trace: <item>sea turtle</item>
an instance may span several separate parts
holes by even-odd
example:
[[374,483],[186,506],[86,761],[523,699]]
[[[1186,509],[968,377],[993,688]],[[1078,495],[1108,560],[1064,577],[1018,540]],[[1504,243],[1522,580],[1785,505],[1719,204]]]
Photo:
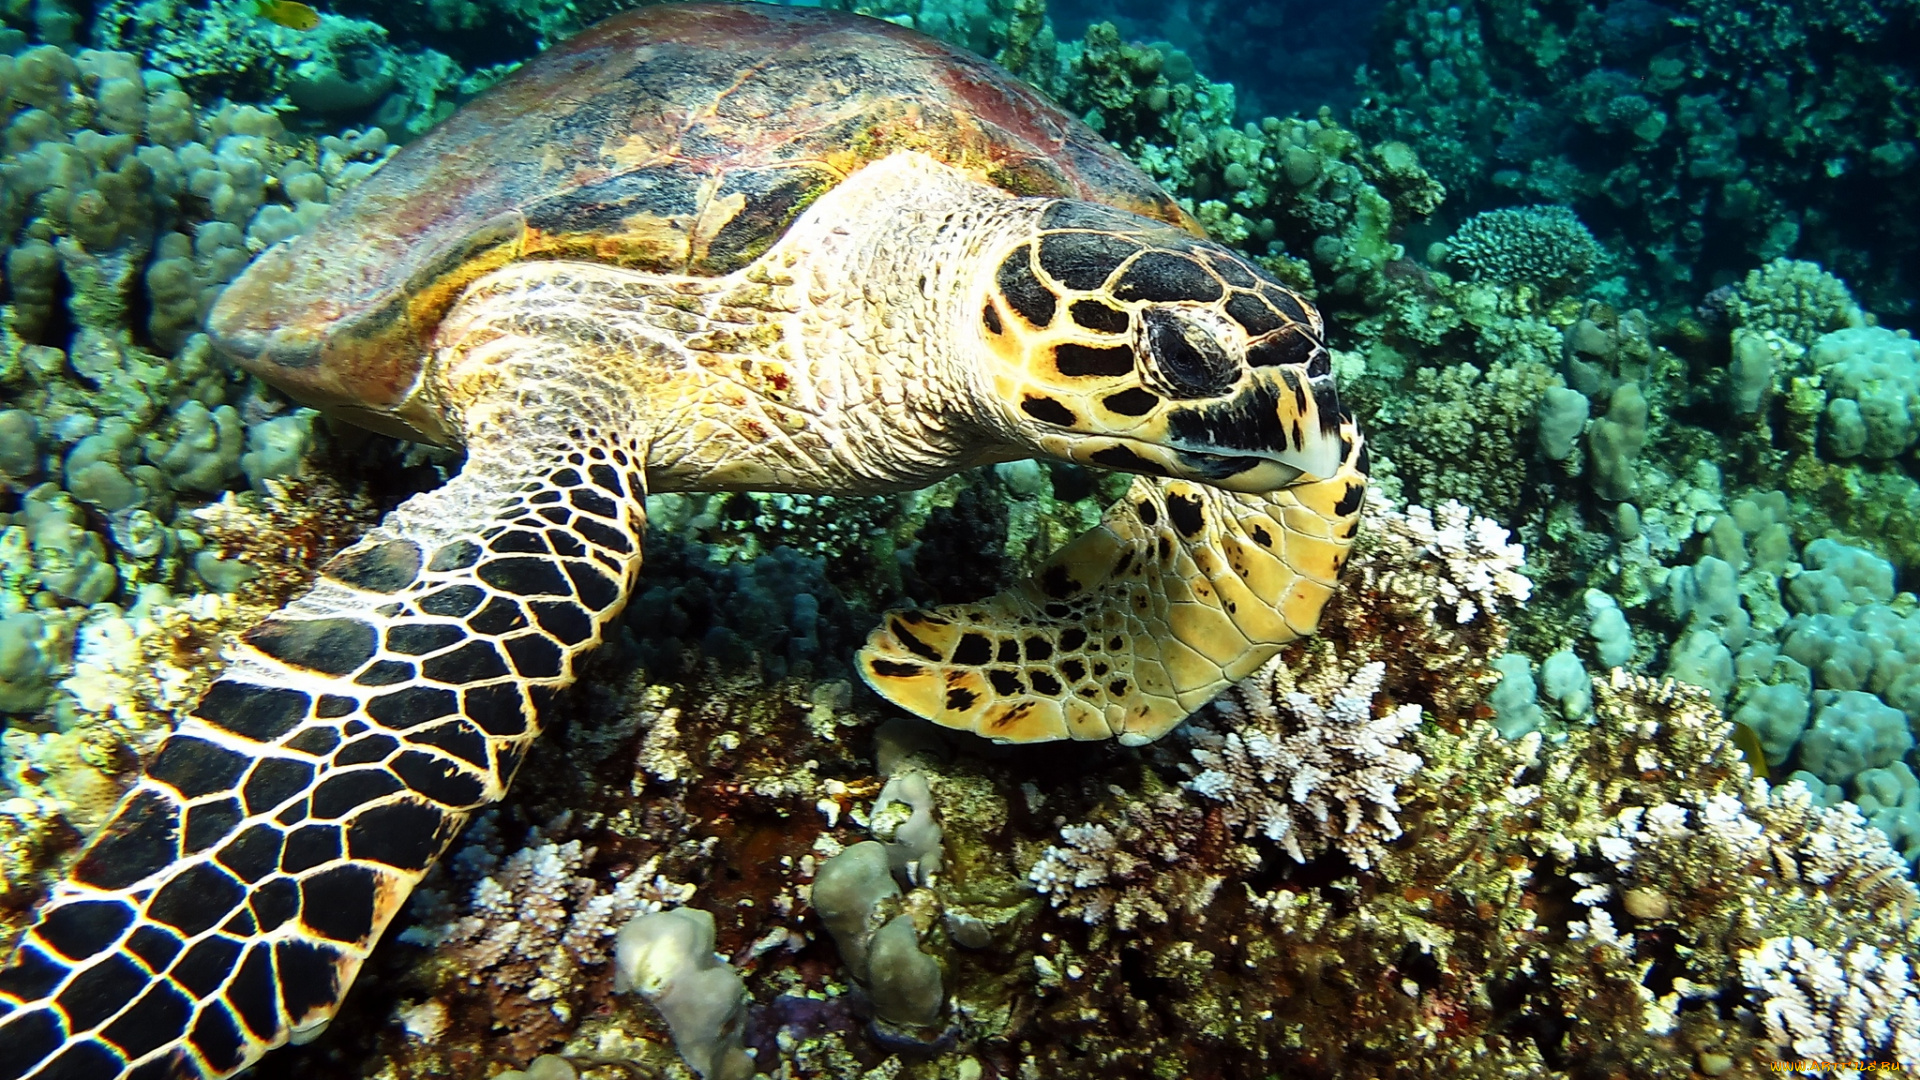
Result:
[[407,893],[475,810],[501,797],[539,727],[539,713],[622,606],[641,564],[645,491],[753,489],[854,494],[908,490],[972,466],[1036,455],[1141,474],[1097,529],[1059,551],[1030,582],[982,604],[889,615],[856,661],[875,690],[914,713],[999,740],[1154,738],[1315,624],[1355,532],[1367,469],[1361,438],[1339,409],[1317,312],[1198,228],[1159,188],[1079,122],[987,62],[886,22],[811,9],[691,3],[632,10],[544,54],[401,152],[340,202],[312,233],[268,250],[221,296],[207,327],[218,348],[294,396],[370,427],[467,448],[458,477],[409,501],[325,566],[313,590],[254,628],[44,906],[0,979],[0,1078],[225,1076],[324,1025]]

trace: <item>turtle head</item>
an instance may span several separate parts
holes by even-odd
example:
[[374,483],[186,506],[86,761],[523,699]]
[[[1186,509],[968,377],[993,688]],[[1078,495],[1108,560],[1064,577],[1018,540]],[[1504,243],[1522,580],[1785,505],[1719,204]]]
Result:
[[999,253],[983,285],[976,317],[995,397],[1037,452],[1092,466],[1195,480],[1237,492],[1262,492],[1333,475],[1345,455],[1340,410],[1319,315],[1312,306],[1242,257],[1217,244],[1104,205],[1062,200],[1045,210],[1034,233]]

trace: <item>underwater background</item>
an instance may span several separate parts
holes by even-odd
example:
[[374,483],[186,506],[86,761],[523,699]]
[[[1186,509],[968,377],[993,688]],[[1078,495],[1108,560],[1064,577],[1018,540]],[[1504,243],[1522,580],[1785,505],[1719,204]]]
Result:
[[[1167,188],[1219,240],[1245,251],[1321,307],[1344,400],[1371,440],[1374,485],[1360,546],[1317,636],[1155,745],[996,746],[904,717],[852,674],[851,655],[889,606],[969,601],[1003,587],[1096,520],[1127,480],[1058,464],[1003,464],[902,496],[655,495],[640,589],[499,807],[484,813],[417,893],[322,1039],[271,1054],[254,1075],[300,1077],[723,1076],[743,1045],[759,1072],[781,1077],[1760,1076],[1806,1060],[1920,1063],[1920,906],[1911,879],[1920,841],[1920,581],[1920,106],[1920,2],[1824,0],[1238,2],[903,0],[849,5],[987,55],[1080,115]],[[333,424],[217,359],[198,327],[214,296],[259,251],[306,228],[392,152],[529,57],[631,2],[573,1],[0,0],[0,233],[0,939],[9,942],[173,722],[217,673],[221,644],[306,587],[319,564],[402,500],[458,471],[459,455]],[[685,906],[713,914],[715,946],[752,998],[746,1010],[672,1025],[613,960],[617,932],[632,916]],[[899,874],[858,862],[875,839]],[[833,901],[812,893],[832,862]]]

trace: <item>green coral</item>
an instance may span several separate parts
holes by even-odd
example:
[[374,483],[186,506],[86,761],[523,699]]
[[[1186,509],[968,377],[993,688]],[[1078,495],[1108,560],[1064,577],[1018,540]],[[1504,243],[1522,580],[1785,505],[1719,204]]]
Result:
[[1770,335],[1805,350],[1819,337],[1829,332],[1865,324],[1865,315],[1844,282],[1814,262],[1778,259],[1750,272],[1726,295],[1725,312],[1732,326]]
[[1057,77],[1057,44],[1044,0],[822,0],[817,6],[873,16],[916,29],[947,42],[989,58],[1010,71],[1042,87],[1051,89]]
[[[14,285],[10,304],[0,311],[0,379],[13,406],[5,472],[11,486],[52,479],[22,504],[15,523],[31,532],[42,591],[62,603],[95,604],[144,582],[193,589],[180,552],[199,546],[196,525],[175,494],[213,495],[238,478],[248,436],[239,409],[270,417],[284,407],[216,359],[197,325],[217,291],[257,249],[302,229],[391,149],[378,131],[296,143],[274,115],[245,105],[199,109],[172,74],[143,68],[130,54],[38,48],[0,59],[0,90],[5,92],[6,153],[0,157],[0,224],[12,241],[6,264]],[[99,516],[57,512],[69,495]],[[73,564],[56,575],[46,568],[61,558]],[[17,416],[31,416],[32,432],[21,430]]]
[[1510,362],[1494,361],[1486,370],[1467,363],[1417,369],[1409,392],[1373,411],[1370,427],[1379,450],[1375,460],[1386,459],[1403,498],[1430,507],[1449,499],[1458,500],[1502,521],[1514,520],[1529,491],[1528,474],[1521,464],[1533,456],[1535,423],[1540,401],[1549,389],[1565,386],[1559,375],[1541,361],[1520,359]]
[[1235,125],[1235,88],[1194,75],[1184,55],[1122,42],[1111,23],[1092,25],[1064,73],[1066,102],[1171,191],[1216,240],[1250,249],[1280,277],[1340,305],[1378,304],[1390,289],[1389,268],[1406,255],[1395,239],[1401,229],[1433,212],[1445,194],[1405,143],[1370,144],[1336,122],[1328,109],[1309,119],[1267,117],[1257,123]]
[[[1914,4],[1683,1],[1679,3],[1545,6],[1513,0],[1391,0],[1380,15],[1378,45],[1361,75],[1362,95],[1352,121],[1369,139],[1407,141],[1469,212],[1522,201],[1572,206],[1623,260],[1635,303],[1685,303],[1689,294],[1737,278],[1750,265],[1795,253],[1850,277],[1877,311],[1912,311],[1912,291],[1893,268],[1911,263],[1916,238],[1899,223],[1911,220],[1916,187],[1908,182],[1920,160],[1908,119],[1920,108],[1920,92],[1886,44],[1920,27]],[[1876,206],[1862,213],[1860,191],[1873,190]]]
[[308,31],[282,26],[262,16],[253,0],[109,0],[95,18],[99,45],[141,55],[149,67],[176,79],[202,101],[217,98],[297,109],[312,118],[333,117],[370,120],[398,132],[417,134],[452,112],[455,105],[498,77],[498,72],[485,69],[469,74],[445,54],[430,48],[400,49],[391,44],[387,26],[321,9],[318,25]]

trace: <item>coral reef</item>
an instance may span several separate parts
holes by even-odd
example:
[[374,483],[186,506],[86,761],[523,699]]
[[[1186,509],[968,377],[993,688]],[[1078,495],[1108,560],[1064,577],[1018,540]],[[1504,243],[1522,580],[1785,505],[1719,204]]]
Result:
[[1089,108],[1088,121],[1173,192],[1215,238],[1267,255],[1269,268],[1288,283],[1350,300],[1376,301],[1390,290],[1390,276],[1406,253],[1394,238],[1403,227],[1432,213],[1445,194],[1403,143],[1370,146],[1323,109],[1308,119],[1268,117],[1236,127],[1234,87],[1170,67],[1163,51],[1120,42],[1112,23],[1090,26],[1084,41],[1067,55],[1061,95],[1074,107]]
[[[1357,91],[1342,46],[1300,28],[1366,16],[1277,5],[1106,5],[1062,35],[1039,0],[831,0],[981,51],[1032,80],[1146,167],[1214,237],[1243,248],[1322,306],[1344,399],[1371,437],[1377,491],[1322,630],[1157,746],[1004,748],[908,726],[847,678],[850,652],[887,605],[967,601],[994,590],[1096,519],[1116,481],[1069,466],[1004,463],[912,495],[842,501],[785,494],[655,495],[643,587],[501,809],[483,818],[421,892],[325,1039],[274,1060],[291,1077],[738,1075],[968,1079],[1025,1076],[1761,1076],[1796,1058],[1920,1058],[1913,867],[1920,864],[1920,347],[1912,342],[1915,164],[1914,4],[1387,2]],[[11,931],[217,662],[222,640],[305,585],[316,565],[409,491],[440,483],[453,458],[347,432],[221,366],[196,328],[213,295],[252,255],[306,227],[391,151],[532,53],[625,4],[622,0],[334,3],[308,32],[263,20],[250,0],[0,4],[0,225],[6,236],[0,370],[0,931]],[[615,963],[616,931],[637,915],[667,947],[652,968]],[[1255,85],[1251,71],[1284,61],[1297,77]]]
[[458,103],[504,74],[498,66],[486,65],[470,72],[452,57],[431,47],[397,45],[382,22],[321,10],[313,28],[286,27],[262,17],[250,0],[108,0],[95,17],[98,46],[140,54],[149,66],[174,78],[200,100],[223,98],[298,111],[311,122],[356,122],[378,124],[400,135],[416,135],[451,113]]
[[[1378,512],[1322,638],[1289,651],[1286,666],[1250,681],[1187,739],[1133,751],[1079,747],[1003,752],[951,736],[887,729],[879,750],[893,776],[921,775],[929,802],[887,809],[875,767],[847,740],[881,718],[873,699],[820,703],[795,682],[772,686],[703,669],[680,685],[580,697],[563,706],[560,742],[535,752],[514,807],[467,841],[415,942],[488,908],[480,884],[550,865],[552,886],[512,885],[515,907],[487,919],[516,967],[476,966],[467,954],[489,935],[448,938],[424,966],[382,953],[399,981],[348,1008],[374,1011],[345,1044],[412,1071],[555,1052],[586,1071],[618,1061],[664,1068],[683,1039],[609,993],[608,977],[582,965],[556,1000],[493,978],[499,970],[534,970],[568,934],[606,944],[598,903],[660,876],[693,884],[751,998],[744,1033],[758,1071],[797,1078],[867,1072],[936,1077],[977,1066],[983,1075],[1248,1075],[1547,1075],[1609,1061],[1637,1076],[1711,1067],[1719,1074],[1758,1075],[1813,1035],[1874,1054],[1896,1051],[1896,1034],[1862,1018],[1852,1000],[1912,1007],[1888,955],[1912,947],[1917,900],[1903,862],[1851,808],[1823,808],[1802,786],[1755,783],[1711,701],[1699,692],[1618,672],[1591,685],[1584,724],[1509,740],[1485,724],[1481,699],[1505,640],[1504,618],[1530,589],[1514,572],[1521,553],[1490,527],[1452,508],[1441,514]],[[883,989],[840,974],[851,939],[882,955],[881,929],[893,929],[942,974],[955,1025],[919,1040],[872,1025]],[[942,827],[943,867],[903,894],[867,828],[897,828],[930,804]],[[863,850],[873,863],[851,908],[827,897],[835,869]],[[1263,778],[1266,745],[1295,752],[1294,771]],[[501,842],[509,816],[547,822],[523,841]],[[407,1033],[438,1016],[429,1048]],[[311,1049],[292,1056],[297,1075],[312,1075]]]
[[1912,113],[1915,91],[1893,42],[1912,32],[1920,15],[1910,4],[1769,3],[1748,7],[1722,0],[1561,6],[1550,11],[1506,0],[1394,0],[1376,21],[1376,47],[1365,71],[1355,124],[1371,139],[1406,141],[1461,201],[1457,213],[1520,201],[1570,205],[1618,255],[1636,264],[1631,287],[1656,299],[1688,283],[1702,291],[1740,278],[1752,265],[1790,254],[1814,260],[1861,286],[1877,311],[1912,311],[1911,257],[1916,236],[1900,222],[1910,219],[1904,180],[1920,157],[1892,118]]

